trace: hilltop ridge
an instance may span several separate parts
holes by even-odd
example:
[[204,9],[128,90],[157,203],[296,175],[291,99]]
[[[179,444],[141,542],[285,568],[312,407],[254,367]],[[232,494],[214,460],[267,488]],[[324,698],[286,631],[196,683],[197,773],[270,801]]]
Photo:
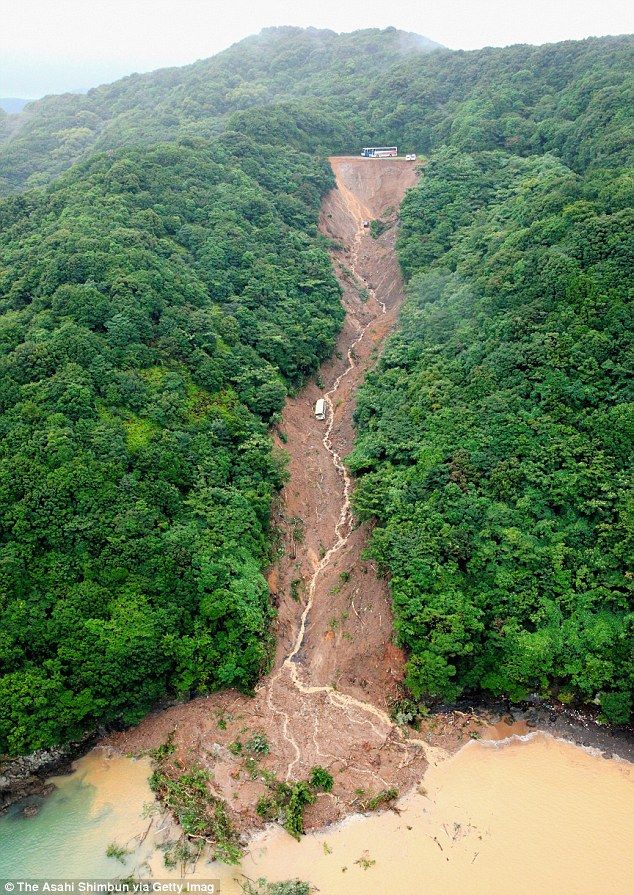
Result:
[[19,118],[9,119],[0,112],[0,194],[29,186],[41,185],[90,152],[128,144],[143,143],[172,138],[185,127],[191,135],[214,136],[224,129],[230,115],[282,101],[309,97],[320,102],[351,95],[362,85],[370,83],[404,58],[441,49],[440,45],[422,36],[390,28],[384,30],[370,29],[341,34],[326,30],[285,26],[265,29],[238,42],[221,52],[186,66],[164,68],[148,73],[130,75],[80,94],[51,95],[31,104]]
[[[361,144],[396,143],[406,151],[429,152],[447,142],[466,151],[502,149],[521,155],[553,151],[577,169],[606,155],[607,144],[596,126],[588,133],[580,131],[580,120],[599,123],[614,134],[609,147],[610,164],[627,159],[631,138],[622,116],[619,95],[628,95],[627,76],[632,64],[632,37],[593,38],[543,46],[526,45],[466,52],[445,50],[424,38],[394,29],[360,31],[344,34],[308,29],[279,28],[250,37],[211,58],[188,65],[125,78],[78,95],[51,96],[29,105],[19,117],[0,114],[0,196],[48,183],[68,167],[95,152],[181,139],[207,141],[224,132],[234,134],[238,145],[248,136],[265,145],[282,142],[298,150],[326,155],[356,152]],[[602,109],[594,108],[602,96]]]

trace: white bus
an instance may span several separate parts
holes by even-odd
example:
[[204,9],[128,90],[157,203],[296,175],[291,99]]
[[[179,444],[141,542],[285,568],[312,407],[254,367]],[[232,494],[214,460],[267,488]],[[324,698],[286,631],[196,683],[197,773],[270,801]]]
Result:
[[319,398],[316,403],[314,410],[315,416],[317,420],[322,420],[322,421],[326,419],[326,404],[324,398]]
[[391,147],[371,147],[363,148],[360,153],[362,157],[373,158],[379,158],[396,157],[398,154],[398,150],[396,146]]

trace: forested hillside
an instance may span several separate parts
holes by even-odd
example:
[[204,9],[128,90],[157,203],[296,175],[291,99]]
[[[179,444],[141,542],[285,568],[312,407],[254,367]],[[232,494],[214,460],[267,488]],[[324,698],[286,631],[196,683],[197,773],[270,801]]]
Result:
[[631,140],[625,116],[634,99],[631,76],[634,60],[630,37],[592,39],[538,47],[522,46],[452,53],[425,39],[393,29],[361,31],[342,35],[314,29],[275,28],[241,42],[214,57],[185,67],[132,76],[81,95],[52,96],[32,105],[17,119],[0,115],[0,194],[44,183],[93,151],[180,138],[185,135],[209,138],[225,130],[243,131],[268,144],[274,138],[304,150],[316,150],[325,154],[357,152],[362,144],[395,143],[407,151],[429,152],[448,143],[467,151],[477,148],[504,148],[521,155],[556,151],[573,167],[604,156],[616,164]]
[[[165,69],[145,75],[134,75],[79,95],[50,96],[30,106],[20,118],[11,123],[0,110],[0,195],[26,185],[41,185],[90,152],[126,145],[155,142],[189,135],[209,137],[234,127],[231,114],[299,99],[305,102],[293,105],[289,121],[301,127],[300,147],[318,146],[329,153],[359,142],[350,117],[352,97],[362,94],[399,59],[436,49],[438,45],[420,36],[391,28],[381,31],[374,29],[343,34],[325,30],[284,27],[267,29],[206,60],[180,68]],[[304,116],[318,118],[318,127],[304,127]],[[3,148],[2,138],[12,137]],[[280,133],[284,141],[291,135]]]
[[355,500],[359,516],[378,520],[371,549],[390,578],[399,640],[410,652],[408,683],[416,699],[479,690],[521,696],[535,689],[600,701],[605,717],[623,721],[630,707],[632,618],[626,596],[626,465],[629,451],[627,351],[631,273],[631,38],[606,38],[548,46],[451,53],[393,29],[345,34],[275,28],[193,66],[130,77],[82,95],[46,98],[17,117],[0,114],[0,191],[16,194],[0,201],[0,615],[0,752],[23,752],[73,739],[103,723],[131,723],[160,699],[232,685],[249,689],[267,662],[270,605],[263,569],[270,557],[269,504],[285,473],[267,432],[289,389],[294,389],[331,353],[342,318],[338,288],[315,226],[321,199],[334,180],[323,155],[388,141],[431,155],[418,186],[405,201],[399,251],[410,292],[401,327],[359,398],[357,446],[349,462],[360,478]]
[[[553,139],[576,172],[551,154],[522,159],[501,151],[485,151],[490,143],[476,128],[463,144],[468,153],[449,147],[436,152],[402,206],[401,260],[410,288],[400,327],[360,394],[356,418],[360,435],[349,465],[361,477],[354,498],[359,517],[378,519],[370,551],[390,576],[398,639],[409,651],[407,683],[415,698],[451,698],[479,689],[520,699],[535,691],[562,699],[598,700],[605,718],[626,723],[632,709],[634,620],[628,562],[632,557],[631,478],[633,403],[631,370],[634,177],[625,167],[624,135],[632,117],[624,95],[614,94],[607,110],[594,95],[574,125],[577,141]],[[540,142],[526,121],[522,124],[527,146]]]
[[266,425],[281,407],[288,387],[296,387],[331,351],[342,317],[338,288],[325,253],[316,244],[314,223],[323,191],[332,183],[329,167],[307,155],[241,144],[239,157],[230,138],[210,144],[192,141],[98,156],[59,179],[52,187],[0,203],[1,254],[0,488],[2,611],[0,631],[0,751],[26,751],[75,738],[100,722],[137,720],[162,696],[252,683],[267,660],[267,632],[271,611],[262,566],[269,560],[269,502],[283,475],[283,460],[273,455]]

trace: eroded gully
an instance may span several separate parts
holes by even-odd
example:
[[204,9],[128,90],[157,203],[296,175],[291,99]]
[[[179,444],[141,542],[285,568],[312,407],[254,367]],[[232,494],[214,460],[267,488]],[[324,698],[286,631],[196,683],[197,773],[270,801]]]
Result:
[[[423,740],[405,736],[401,728],[394,724],[387,713],[371,703],[338,691],[331,685],[312,685],[305,683],[295,660],[303,645],[308,621],[320,580],[335,558],[347,545],[353,526],[350,497],[352,485],[351,478],[332,440],[332,433],[335,420],[333,399],[337,394],[343,381],[355,368],[355,350],[375,321],[372,316],[362,327],[347,349],[347,366],[335,379],[331,387],[323,394],[328,410],[328,420],[322,442],[341,481],[341,506],[338,519],[334,528],[334,541],[317,564],[309,582],[307,597],[294,645],[273,677],[263,685],[267,688],[267,704],[270,710],[282,719],[282,734],[293,750],[294,756],[286,769],[286,779],[290,781],[302,755],[300,745],[290,732],[290,715],[274,703],[274,686],[285,674],[299,693],[306,695],[325,694],[330,704],[342,710],[352,710],[377,719],[383,727],[383,731],[366,718],[361,720],[347,713],[350,724],[367,723],[378,737],[385,738],[391,731],[396,734],[403,748],[422,747],[427,757],[439,751]],[[358,270],[358,261],[361,243],[372,213],[338,177],[337,186],[356,228],[349,250],[349,268],[358,286],[368,294],[368,300],[375,303],[380,314],[386,315],[387,304],[378,297],[377,292]],[[379,780],[387,786],[387,782],[377,775]]]
[[[363,555],[368,529],[353,523],[350,501],[352,482],[341,458],[353,447],[352,417],[355,391],[396,321],[403,287],[394,252],[395,212],[407,188],[416,181],[413,169],[393,160],[332,159],[338,188],[325,197],[320,227],[334,241],[333,260],[342,289],[346,316],[334,355],[322,368],[325,390],[313,382],[286,402],[281,425],[286,433],[281,446],[288,453],[290,476],[279,502],[275,524],[284,534],[287,548],[271,571],[270,585],[278,607],[276,634],[279,649],[273,670],[261,680],[253,698],[227,690],[155,713],[134,728],[109,737],[104,743],[119,752],[133,752],[159,745],[170,736],[175,746],[174,763],[202,765],[210,773],[214,793],[226,802],[235,824],[247,832],[262,825],[255,809],[263,784],[251,776],[241,756],[228,748],[250,731],[258,731],[270,742],[270,754],[260,760],[262,767],[284,780],[301,779],[316,765],[328,766],[335,780],[334,790],[307,808],[306,828],[321,827],[358,810],[361,791],[370,796],[387,787],[407,792],[420,780],[427,766],[447,754],[441,747],[459,745],[470,736],[466,722],[452,723],[449,745],[435,732],[423,740],[407,736],[389,717],[388,704],[397,692],[405,658],[393,643],[388,587]],[[362,223],[373,218],[388,219],[389,225],[379,240],[374,240]],[[314,419],[313,406],[317,397],[324,397],[329,411],[325,429]],[[290,533],[300,518],[306,536],[298,544]],[[301,581],[301,598],[292,595]]]

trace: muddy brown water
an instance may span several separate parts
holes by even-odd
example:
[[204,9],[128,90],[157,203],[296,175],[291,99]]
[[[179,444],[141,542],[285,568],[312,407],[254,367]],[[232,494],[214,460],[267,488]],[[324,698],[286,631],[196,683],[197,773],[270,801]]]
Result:
[[[629,762],[610,759],[539,732],[495,741],[472,741],[452,757],[429,768],[419,788],[398,802],[399,814],[389,811],[374,816],[355,816],[336,826],[310,834],[298,843],[277,827],[270,827],[251,841],[240,869],[200,861],[191,878],[220,878],[223,895],[238,895],[243,874],[253,879],[263,876],[273,881],[297,877],[310,881],[322,895],[366,895],[369,891],[396,895],[490,893],[597,895],[634,892],[634,871],[631,858],[634,839],[634,776]],[[142,876],[181,876],[164,868],[160,843],[174,835],[174,827],[161,815],[154,816],[148,833],[147,804],[153,801],[147,782],[148,762],[119,757],[109,758],[99,749],[79,761],[73,775],[56,779],[57,792],[52,798],[53,815],[47,816],[45,808],[35,818],[6,817],[0,820],[0,863],[4,875],[99,875],[109,879],[132,873]],[[104,855],[112,841],[131,849],[123,864]],[[61,826],[53,820],[66,805],[66,822]]]
[[424,780],[426,795],[416,793],[400,802],[401,814],[389,812],[371,818],[352,819],[335,830],[312,835],[295,848],[280,833],[270,833],[252,847],[246,870],[273,878],[307,876],[321,891],[334,895],[360,895],[372,891],[403,895],[448,895],[470,893],[574,893],[596,895],[634,891],[632,848],[634,841],[634,793],[631,764],[601,758],[540,733],[530,735],[526,742],[515,738],[500,744],[471,742],[454,757],[429,770]]

